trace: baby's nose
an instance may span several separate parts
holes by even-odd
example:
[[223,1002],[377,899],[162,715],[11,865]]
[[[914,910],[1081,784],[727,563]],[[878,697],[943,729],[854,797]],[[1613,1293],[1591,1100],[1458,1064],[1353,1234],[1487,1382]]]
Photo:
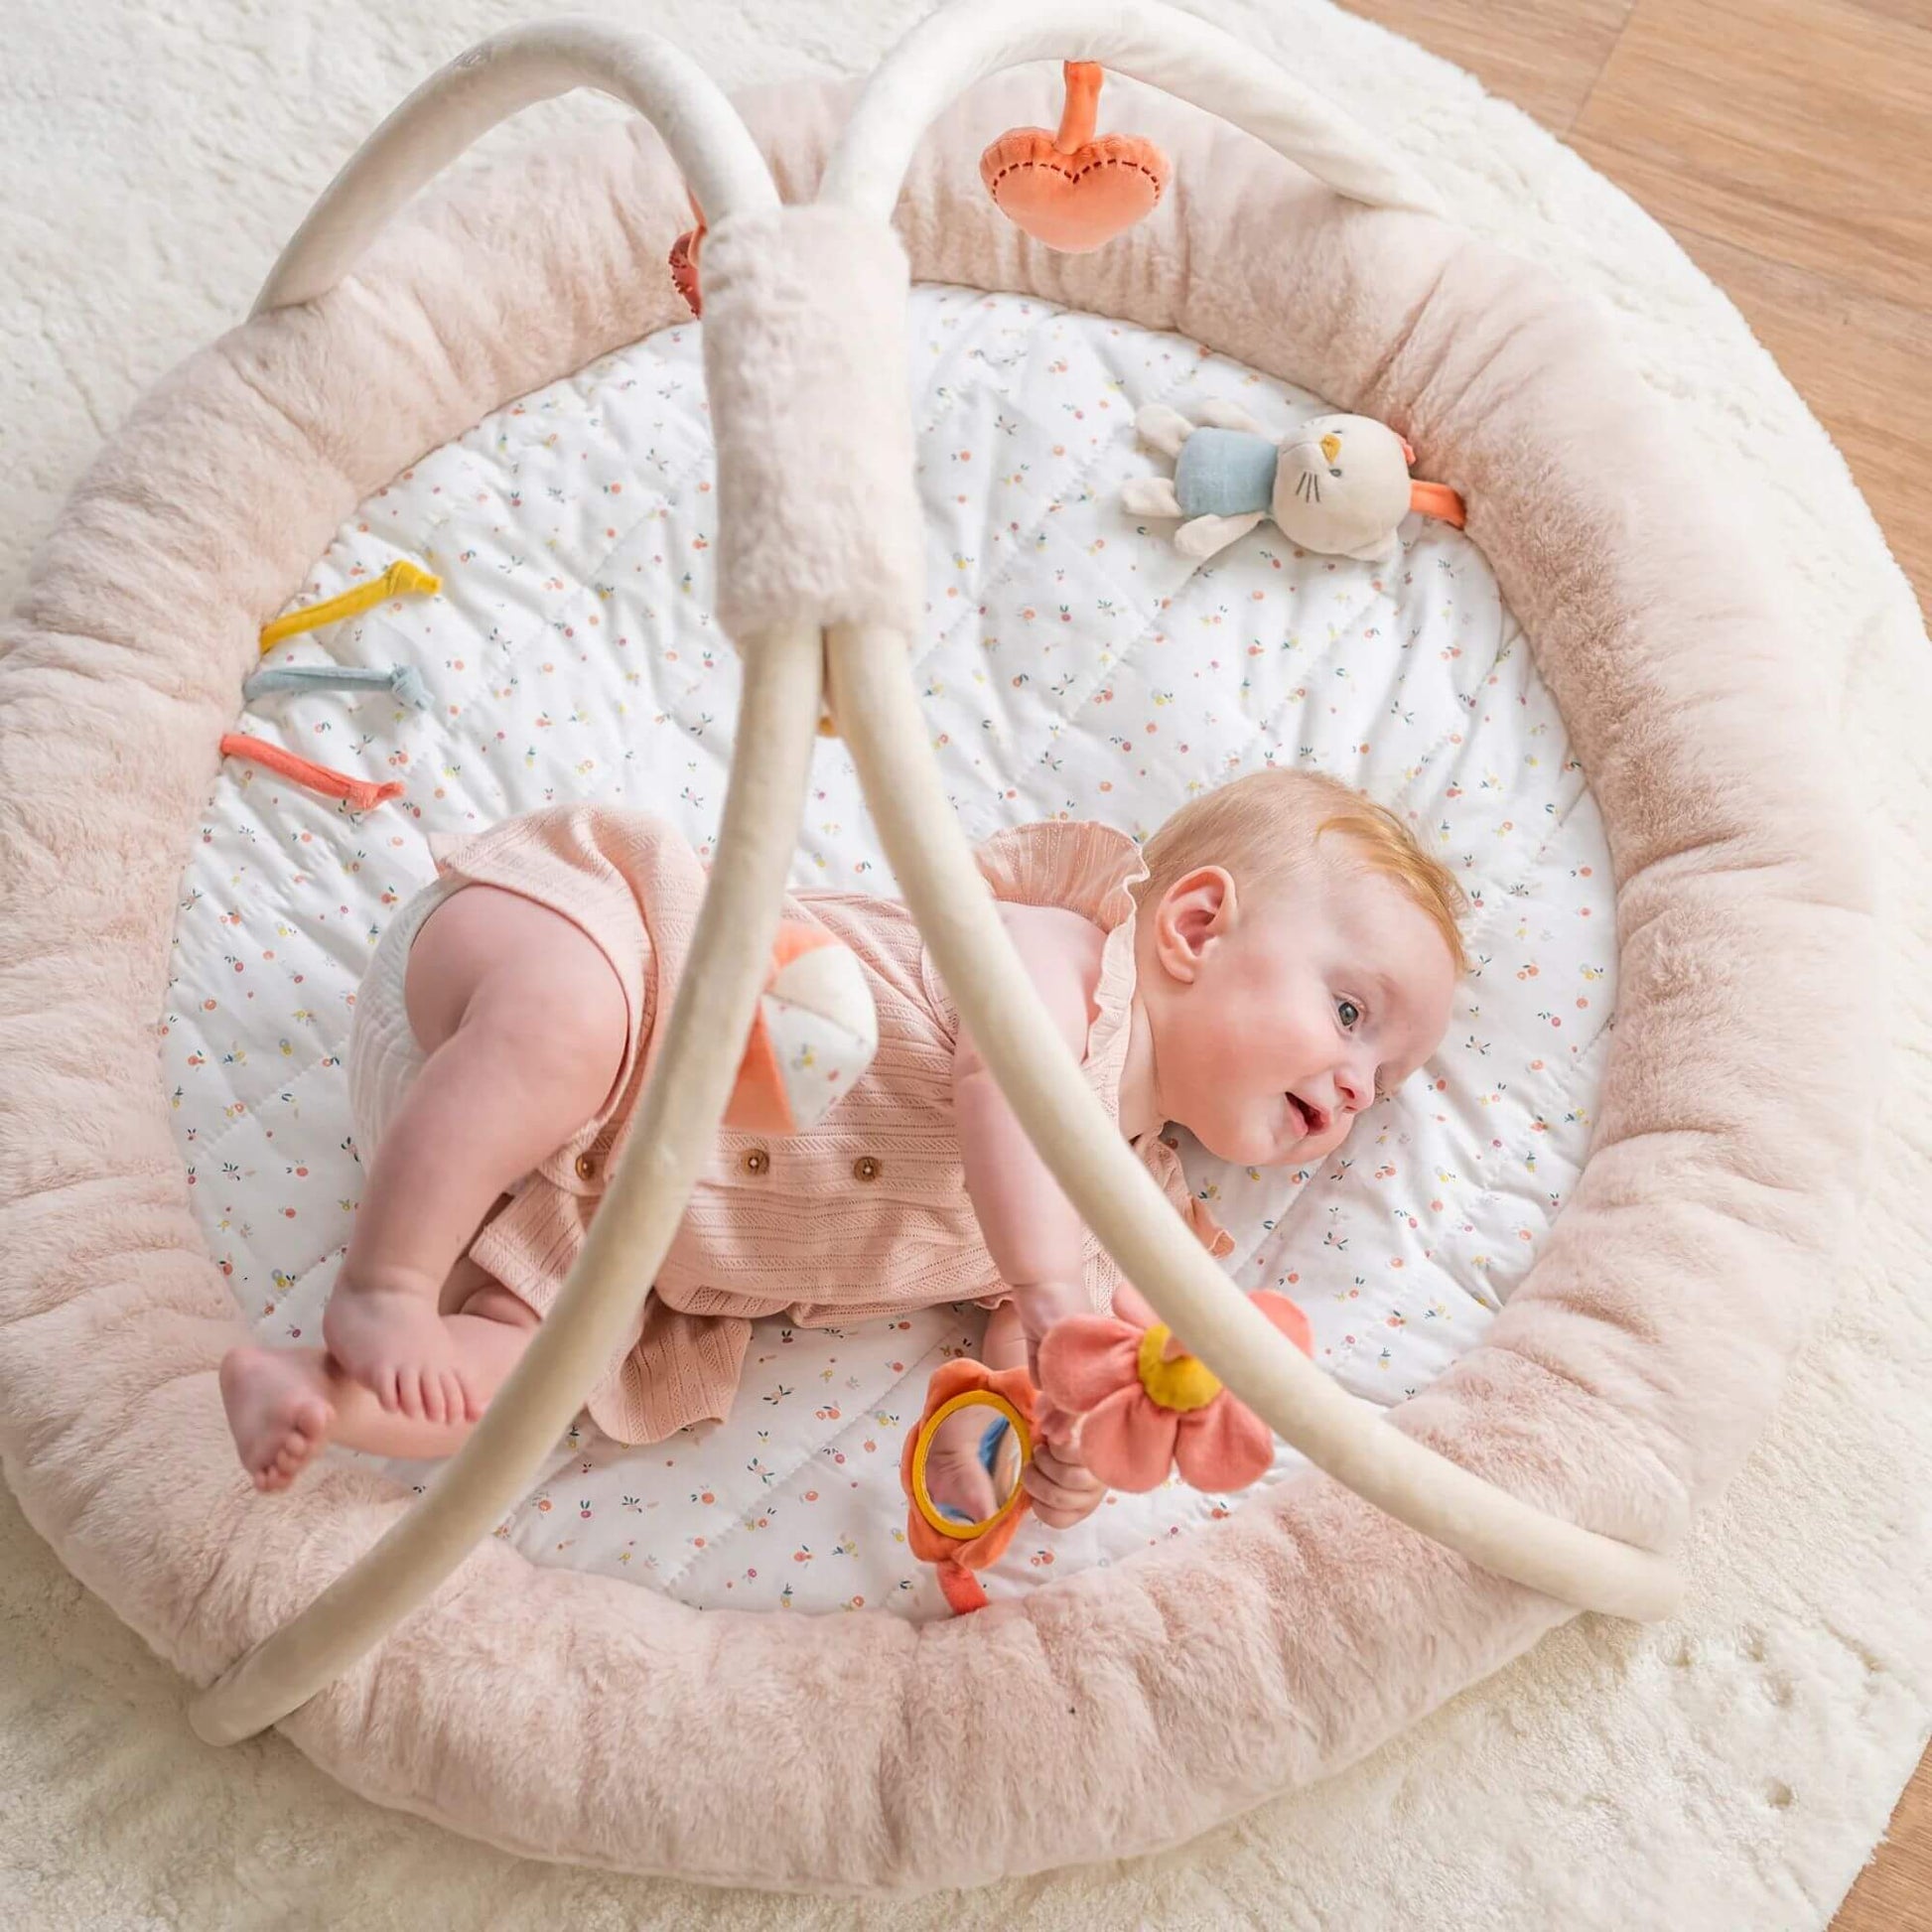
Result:
[[1373,1090],[1372,1079],[1364,1077],[1358,1069],[1346,1064],[1335,1070],[1334,1080],[1340,1106],[1350,1113],[1362,1111],[1369,1103]]

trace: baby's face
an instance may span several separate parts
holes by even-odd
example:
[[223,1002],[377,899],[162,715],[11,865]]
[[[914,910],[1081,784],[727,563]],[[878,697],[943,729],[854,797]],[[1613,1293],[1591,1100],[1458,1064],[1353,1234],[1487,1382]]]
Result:
[[[1165,1111],[1221,1160],[1256,1167],[1308,1165],[1339,1146],[1359,1113],[1411,1075],[1436,1048],[1448,1028],[1455,974],[1449,951],[1433,920],[1394,884],[1381,876],[1322,871],[1272,890],[1255,904],[1236,903],[1231,925],[1223,911],[1220,930],[1196,917],[1195,950],[1179,984],[1167,975],[1155,1025],[1156,1077]],[[1185,944],[1184,916],[1172,935]],[[1163,957],[1173,958],[1164,920]]]

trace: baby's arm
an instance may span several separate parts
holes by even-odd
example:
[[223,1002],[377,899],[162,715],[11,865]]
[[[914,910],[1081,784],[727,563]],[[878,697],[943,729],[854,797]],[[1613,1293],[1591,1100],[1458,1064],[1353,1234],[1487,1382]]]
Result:
[[[954,1060],[954,1101],[966,1182],[987,1246],[1002,1279],[1012,1290],[1031,1343],[1061,1314],[1084,1311],[1084,1226],[1012,1111],[963,1023]],[[1091,922],[1063,908],[1001,904],[999,912],[1047,1013],[1076,1057],[1083,1057],[1104,936]]]
[[[955,1113],[967,1188],[993,1261],[1013,1296],[1026,1340],[1029,1370],[1035,1369],[1038,1340],[1057,1319],[1085,1311],[1083,1224],[1009,1107],[971,1036],[962,1025],[954,1064]],[[1002,904],[1001,916],[1043,1005],[1075,1055],[1083,1058],[1105,935],[1089,921],[1062,908]],[[1039,1446],[1027,1482],[1042,1520],[1057,1528],[1078,1520],[1097,1505],[1104,1491],[1063,1447]]]

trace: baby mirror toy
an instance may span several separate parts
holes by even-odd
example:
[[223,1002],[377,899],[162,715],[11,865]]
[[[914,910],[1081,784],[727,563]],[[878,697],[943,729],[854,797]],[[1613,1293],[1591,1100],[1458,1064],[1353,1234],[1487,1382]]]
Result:
[[[1235,1397],[1130,1286],[1122,1284],[1109,1313],[1070,1316],[1055,1324],[1039,1345],[1037,1389],[1022,1368],[995,1372],[968,1358],[949,1360],[932,1377],[919,1423],[907,1438],[899,1472],[908,1501],[908,1543],[920,1560],[933,1564],[946,1603],[958,1614],[984,1607],[989,1598],[977,1575],[1005,1554],[1030,1504],[1024,1481],[1036,1437],[1076,1442],[1086,1466],[1111,1489],[1141,1493],[1161,1486],[1176,1468],[1182,1481],[1205,1493],[1233,1492],[1259,1480],[1273,1464],[1276,1438],[1265,1422]],[[1300,1308],[1283,1296],[1261,1291],[1246,1299],[1306,1356],[1312,1353],[1311,1331]]]
[[1003,1556],[1030,1506],[1022,1478],[1033,1455],[1036,1394],[1024,1368],[996,1371],[964,1358],[947,1362],[931,1378],[920,1422],[906,1437],[899,1475],[909,1503],[906,1539],[916,1556],[935,1567],[937,1581],[950,1608],[962,1613],[983,1607],[988,1599],[976,1574]]

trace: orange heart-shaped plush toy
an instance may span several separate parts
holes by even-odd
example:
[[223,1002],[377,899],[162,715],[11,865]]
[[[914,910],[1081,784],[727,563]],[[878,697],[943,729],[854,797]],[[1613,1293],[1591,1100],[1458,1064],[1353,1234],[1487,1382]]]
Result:
[[1095,138],[1094,129],[1103,69],[1096,63],[1067,62],[1063,66],[1066,92],[1062,119],[1056,135],[1036,127],[1010,129],[981,155],[981,178],[998,207],[1028,234],[1062,253],[1095,250],[1145,217],[1159,203],[1170,174],[1166,153],[1141,136],[1117,134]]
[[674,285],[695,318],[702,318],[702,302],[699,275],[699,257],[707,229],[702,209],[687,190],[687,196],[695,220],[695,227],[678,235],[669,251],[668,264]]

